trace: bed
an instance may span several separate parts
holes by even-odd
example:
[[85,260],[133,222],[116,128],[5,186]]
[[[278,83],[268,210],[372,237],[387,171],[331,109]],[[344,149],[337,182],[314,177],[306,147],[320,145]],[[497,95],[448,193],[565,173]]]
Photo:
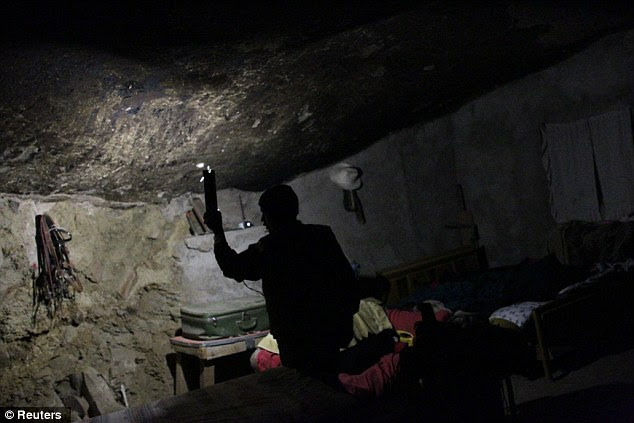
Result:
[[633,323],[632,308],[634,301],[634,221],[593,223],[575,221],[560,225],[555,230],[550,241],[551,250],[564,265],[592,269],[585,279],[561,289],[557,298],[538,307],[531,312],[531,321],[534,328],[538,356],[542,362],[544,374],[548,379],[553,379],[555,355],[553,349],[560,346],[583,346],[607,341],[624,333],[631,338]]
[[388,287],[382,298],[385,305],[397,304],[401,299],[406,298],[423,286],[437,284],[456,279],[463,275],[488,268],[484,247],[466,246],[452,250],[434,256],[421,258],[412,262],[384,269],[377,274],[388,282]]
[[634,222],[613,222],[593,223],[571,222],[556,228],[551,237],[549,254],[539,259],[527,259],[516,265],[488,269],[483,247],[465,247],[381,271],[379,275],[387,280],[388,288],[383,298],[387,306],[407,308],[428,300],[440,301],[454,312],[454,320],[478,318],[509,329],[523,331],[528,342],[534,344],[537,358],[541,361],[545,377],[552,380],[556,359],[554,350],[575,348],[600,341],[620,327],[632,328],[632,306],[634,279]]

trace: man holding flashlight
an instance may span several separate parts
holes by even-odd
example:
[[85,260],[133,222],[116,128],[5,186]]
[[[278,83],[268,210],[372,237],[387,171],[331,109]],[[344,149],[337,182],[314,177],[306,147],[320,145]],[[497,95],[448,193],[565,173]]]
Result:
[[224,275],[237,281],[261,279],[272,334],[278,342],[282,364],[331,382],[336,382],[337,364],[339,348],[347,346],[352,338],[352,315],[358,311],[359,297],[356,288],[356,280],[351,267],[329,226],[304,224],[298,220],[298,197],[289,185],[277,185],[265,191],[258,202],[262,212],[262,221],[269,233],[241,253],[237,253],[227,244],[222,225],[222,214],[218,211],[210,211],[205,214],[205,223],[215,234],[214,255]]

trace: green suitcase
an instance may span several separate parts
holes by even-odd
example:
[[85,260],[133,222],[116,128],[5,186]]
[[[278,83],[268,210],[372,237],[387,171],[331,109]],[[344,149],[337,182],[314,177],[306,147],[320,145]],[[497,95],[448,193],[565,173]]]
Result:
[[240,298],[215,303],[199,305],[188,305],[181,308],[182,335],[187,338],[203,340],[242,335],[246,333],[265,330],[269,330],[269,321],[264,299],[250,298]]

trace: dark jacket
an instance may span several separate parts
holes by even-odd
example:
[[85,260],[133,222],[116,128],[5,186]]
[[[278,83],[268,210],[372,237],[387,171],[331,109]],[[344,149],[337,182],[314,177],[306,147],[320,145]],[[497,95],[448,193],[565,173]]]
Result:
[[294,337],[311,337],[336,339],[342,347],[352,339],[352,315],[358,310],[359,298],[356,289],[356,280],[350,265],[330,228],[322,225],[309,225],[296,221],[287,226],[265,236],[241,253],[237,253],[225,243],[216,244],[214,250],[217,261],[225,276],[239,281],[261,279],[272,333],[279,340],[290,340]]

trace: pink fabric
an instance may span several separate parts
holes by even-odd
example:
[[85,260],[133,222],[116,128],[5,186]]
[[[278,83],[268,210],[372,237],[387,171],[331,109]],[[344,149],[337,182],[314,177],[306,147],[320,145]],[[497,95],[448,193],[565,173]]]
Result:
[[387,315],[395,330],[406,331],[413,335],[415,334],[415,323],[422,320],[421,313],[417,311],[413,311],[394,309],[386,309]]
[[[359,375],[353,375],[345,373],[338,374],[338,379],[346,391],[353,395],[363,397],[377,397],[382,395],[391,385],[398,372],[400,357],[399,352],[406,347],[404,343],[396,343],[395,348],[397,352],[388,354],[382,357],[379,362],[369,368]],[[263,349],[260,349],[257,356],[257,371],[262,372],[282,365],[279,355]]]
[[261,349],[258,354],[257,359],[257,372],[263,372],[270,369],[281,366],[281,360],[278,354],[271,352],[267,350]]
[[369,397],[377,397],[382,395],[391,385],[398,372],[400,358],[400,354],[396,353],[391,353],[382,357],[380,361],[359,375],[353,375],[345,373],[339,374],[338,379],[346,391],[354,396]]
[[[422,320],[421,312],[396,309],[387,309],[386,311],[387,315],[395,330],[407,331],[413,335],[415,334],[415,324]],[[442,309],[435,312],[435,317],[437,321],[447,321],[450,317],[449,311],[445,309]]]
[[404,342],[396,342],[394,345],[394,352],[397,353],[401,352],[404,349],[408,347],[408,345]]
[[448,321],[451,316],[450,311],[446,309],[442,309],[435,312],[435,316],[437,321],[442,321],[440,322]]

